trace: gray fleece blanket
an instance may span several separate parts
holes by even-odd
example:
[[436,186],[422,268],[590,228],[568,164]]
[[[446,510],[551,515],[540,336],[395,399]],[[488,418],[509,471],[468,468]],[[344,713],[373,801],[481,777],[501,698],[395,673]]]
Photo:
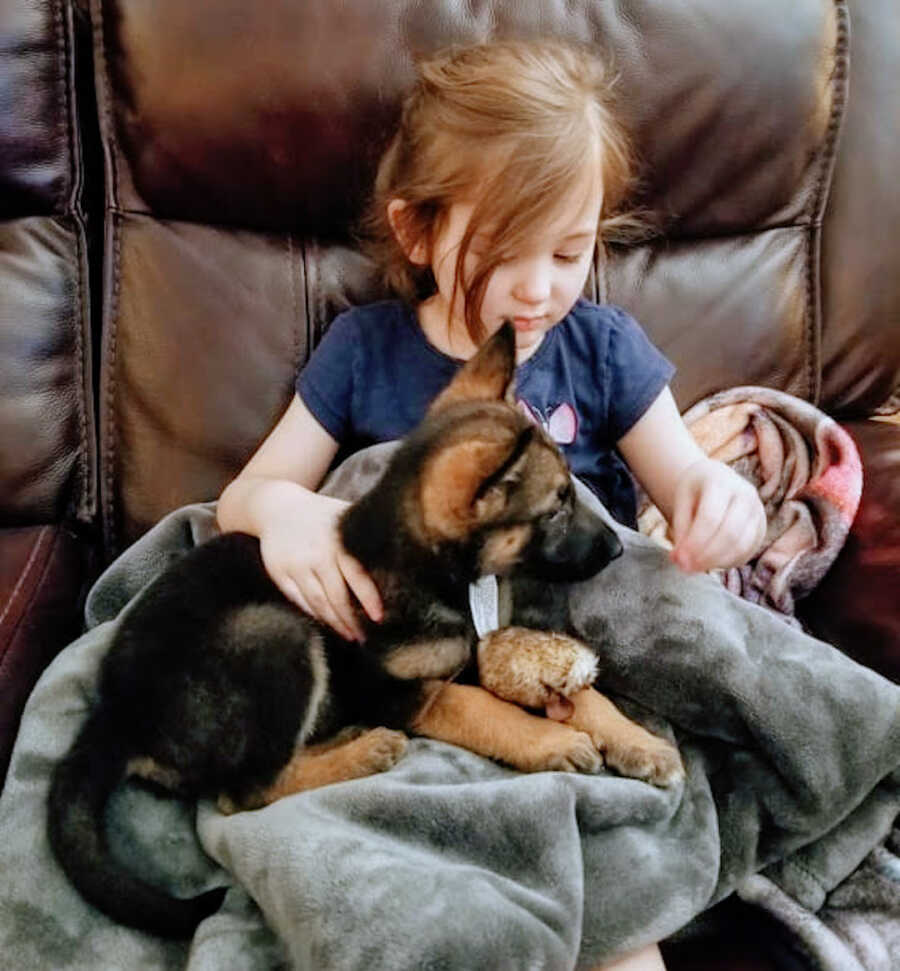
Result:
[[[900,806],[900,689],[760,607],[736,598],[711,577],[683,575],[650,539],[620,529],[626,552],[599,576],[568,591],[574,628],[600,652],[603,687],[650,727],[677,739],[688,771],[684,783],[667,791],[611,774],[518,773],[450,745],[417,738],[395,768],[384,774],[292,796],[261,811],[223,817],[210,804],[196,807],[126,784],[109,806],[108,823],[115,850],[129,865],[178,894],[190,895],[217,884],[231,887],[221,911],[202,924],[190,944],[167,943],[117,926],[83,903],[55,865],[45,837],[45,799],[53,763],[65,752],[92,702],[98,665],[123,610],[167,561],[213,534],[215,513],[209,505],[187,507],[167,517],[107,570],[88,597],[87,632],[60,655],[45,673],[28,703],[0,806],[0,949],[5,967],[20,969],[266,969],[292,967],[312,971],[580,969],[677,932],[733,891],[775,916],[807,967],[832,971],[886,971],[900,967],[900,865],[894,828]],[[361,453],[340,469],[331,491],[352,497],[368,486],[383,465],[385,447]]]

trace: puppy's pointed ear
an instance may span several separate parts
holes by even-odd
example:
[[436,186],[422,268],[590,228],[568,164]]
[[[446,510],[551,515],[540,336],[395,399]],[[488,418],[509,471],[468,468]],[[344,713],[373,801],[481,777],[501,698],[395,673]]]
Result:
[[500,328],[487,340],[473,357],[464,365],[446,388],[438,395],[429,408],[429,413],[435,413],[451,404],[466,401],[505,401],[510,404],[514,403],[515,353],[515,331],[510,321],[504,321]]
[[432,541],[463,539],[479,524],[488,522],[501,515],[522,473],[528,447],[534,437],[534,427],[530,425],[523,429],[493,424],[477,437],[464,439],[442,449],[429,460],[420,479],[420,507],[426,536]]

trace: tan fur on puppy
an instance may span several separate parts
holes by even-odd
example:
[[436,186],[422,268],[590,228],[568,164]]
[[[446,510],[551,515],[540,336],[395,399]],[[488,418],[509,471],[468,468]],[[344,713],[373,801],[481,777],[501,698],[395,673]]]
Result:
[[586,688],[568,698],[575,709],[564,723],[587,733],[604,756],[607,765],[623,775],[644,780],[663,787],[674,784],[684,777],[684,768],[678,749],[668,741],[651,733],[622,714],[608,698],[591,688]]
[[533,531],[530,525],[517,524],[495,532],[486,538],[480,557],[480,568],[483,575],[497,574],[504,575],[509,573],[522,554],[532,535]]
[[339,782],[346,781],[385,771],[392,767],[404,753],[408,744],[408,738],[401,732],[381,727],[349,736],[346,732],[327,742],[298,749],[291,760],[281,771],[272,785],[250,797],[239,806],[224,794],[217,801],[218,808],[225,814],[264,807],[285,796]]
[[434,681],[432,701],[419,716],[413,727],[416,733],[468,748],[524,771],[596,771],[602,764],[602,758],[588,735],[567,725],[532,715],[516,705],[502,700],[480,687]]

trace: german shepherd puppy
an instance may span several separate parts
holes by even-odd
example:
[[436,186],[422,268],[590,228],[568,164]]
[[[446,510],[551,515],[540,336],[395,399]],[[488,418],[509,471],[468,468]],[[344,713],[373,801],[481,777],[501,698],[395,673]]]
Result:
[[[407,732],[454,742],[523,770],[595,771],[602,763],[597,738],[568,724],[528,713],[474,685],[447,682],[471,660],[475,637],[468,605],[468,585],[483,574],[518,574],[564,582],[587,579],[622,551],[618,539],[599,517],[577,503],[564,460],[548,437],[507,401],[514,371],[514,332],[506,324],[459,373],[396,452],[378,484],[344,513],[340,527],[343,544],[368,570],[383,596],[384,621],[366,624],[366,645],[348,643],[289,604],[266,574],[256,538],[240,533],[224,534],[182,556],[151,583],[123,616],[100,670],[98,704],[54,774],[49,799],[48,838],[64,871],[86,899],[116,921],[163,936],[188,937],[202,918],[217,909],[224,890],[185,900],[171,898],[123,868],[109,853],[103,823],[107,798],[126,775],[137,775],[186,797],[218,799],[224,811],[261,807],[287,794],[388,769],[404,753]],[[370,731],[347,733],[348,726],[372,726]],[[668,745],[634,726],[650,743]]]

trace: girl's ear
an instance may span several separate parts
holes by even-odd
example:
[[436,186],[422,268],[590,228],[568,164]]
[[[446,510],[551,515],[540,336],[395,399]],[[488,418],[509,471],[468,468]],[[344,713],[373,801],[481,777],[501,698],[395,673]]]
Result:
[[395,197],[387,203],[387,218],[393,232],[400,246],[412,264],[423,266],[429,264],[429,256],[427,243],[422,234],[416,234],[413,227],[408,203],[404,200]]

